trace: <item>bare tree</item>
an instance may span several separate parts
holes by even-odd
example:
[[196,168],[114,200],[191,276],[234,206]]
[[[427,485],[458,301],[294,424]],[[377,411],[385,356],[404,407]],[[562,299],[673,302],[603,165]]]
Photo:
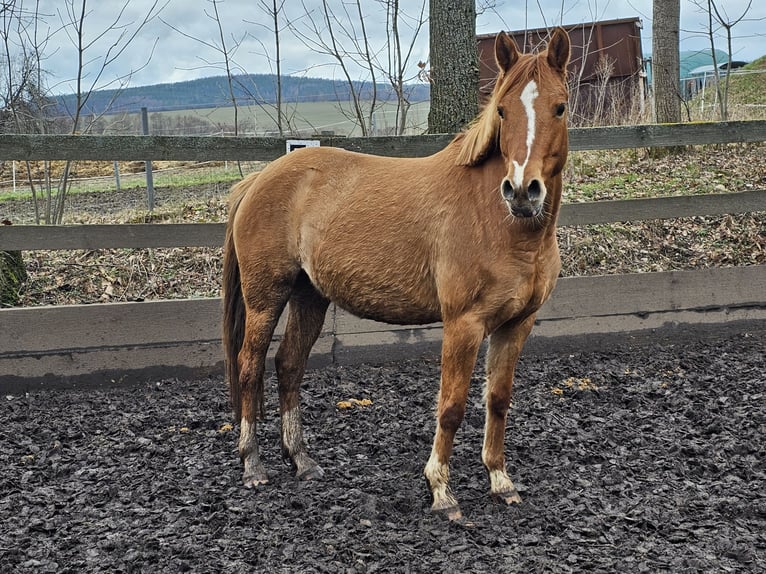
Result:
[[2,53],[0,60],[3,65],[0,74],[2,81],[2,89],[0,93],[0,103],[1,107],[0,126],[5,131],[21,131],[26,114],[24,108],[28,107],[30,101],[29,92],[35,90],[34,84],[35,74],[34,62],[28,53],[26,38],[27,27],[33,25],[30,21],[30,15],[25,13],[22,1],[3,2],[0,12],[0,38],[2,42]]
[[280,136],[284,135],[285,123],[284,121],[285,117],[282,104],[282,82],[281,59],[281,30],[279,16],[283,10],[285,0],[260,0],[261,9],[270,17],[272,24],[272,30],[274,37],[274,56],[273,60],[275,65],[276,89],[275,97],[276,101],[276,125]]
[[[32,10],[25,6],[23,0],[4,1],[0,15],[2,22],[2,60],[4,64],[0,73],[2,80],[2,110],[0,110],[0,122],[2,131],[12,131],[18,133],[45,133],[50,125],[46,114],[55,104],[47,97],[42,66],[43,53],[50,37],[50,30],[41,31],[45,24],[39,13],[39,1],[34,1]],[[41,218],[38,190],[33,177],[33,162],[25,161],[26,173],[32,194],[35,213],[35,221],[39,223]],[[44,161],[44,167],[46,174],[50,164]]]
[[[147,65],[152,57],[156,39],[144,64],[136,69],[131,69],[110,80],[105,79],[105,73],[114,66],[140,33],[168,4],[169,0],[160,5],[160,0],[154,0],[142,18],[137,21],[126,21],[126,12],[131,0],[125,0],[108,23],[94,33],[90,33],[88,18],[93,13],[89,10],[87,0],[62,0],[63,7],[57,8],[57,16],[73,50],[77,66],[74,81],[75,106],[68,111],[71,118],[71,134],[86,133],[101,114],[87,113],[89,99],[95,91],[118,85],[114,98],[129,84],[131,76]],[[69,188],[72,162],[68,160],[58,181],[56,195],[47,202],[46,223],[62,223],[65,201]],[[106,41],[106,49],[101,45]],[[51,213],[51,202],[54,208]]]
[[[396,119],[396,132],[398,136],[404,134],[407,126],[407,115],[411,105],[409,98],[411,93],[408,88],[418,76],[418,70],[410,74],[412,54],[421,30],[426,21],[426,0],[421,0],[420,6],[413,15],[409,15],[401,9],[399,0],[377,0],[386,10],[387,33],[386,46],[387,59],[385,68],[378,66],[381,72],[386,76],[396,95],[397,100]],[[407,20],[411,32],[408,45],[403,42],[402,25]]]
[[659,123],[670,123],[681,122],[681,96],[679,87],[680,77],[679,33],[680,15],[680,0],[653,0],[653,51],[652,69],[654,92],[654,101],[655,121]]
[[[35,62],[28,49],[29,29],[34,28],[35,20],[24,8],[21,0],[3,1],[0,7],[0,38],[2,42],[2,54],[0,54],[0,82],[0,133],[28,131],[28,118],[34,114],[34,109],[39,91],[36,83]],[[20,288],[26,278],[26,268],[20,251],[0,251],[0,307],[12,306],[18,304]],[[11,221],[3,219],[0,225],[10,225]]]
[[231,43],[227,44],[226,36],[218,6],[222,0],[207,0],[213,11],[203,10],[204,15],[215,24],[217,38],[209,40],[191,35],[173,24],[161,18],[162,22],[177,33],[198,43],[220,56],[220,60],[209,60],[200,56],[199,59],[201,63],[199,67],[224,71],[227,81],[227,97],[233,106],[234,116],[234,134],[238,135],[238,103],[237,94],[234,88],[236,72],[243,73],[242,69],[235,63],[234,58],[244,39],[244,36],[238,38],[232,36]]
[[[365,22],[360,0],[340,4],[341,14],[337,13],[326,0],[322,0],[320,8],[310,10],[303,1],[304,14],[302,18],[290,25],[292,32],[308,49],[331,58],[343,77],[348,90],[351,110],[346,111],[341,105],[341,111],[348,117],[357,123],[363,136],[368,136],[373,123],[374,113],[378,105],[376,68],[373,63]],[[363,80],[355,80],[358,72],[362,74]]]
[[[724,5],[719,6],[715,0],[691,0],[708,18],[708,23],[706,33],[710,43],[713,66],[713,72],[720,119],[725,122],[729,118],[728,103],[728,97],[732,56],[732,31],[733,27],[745,20],[752,7],[752,0],[749,0],[739,16],[733,18],[729,16]],[[725,32],[727,51],[727,72],[722,86],[715,40],[717,30],[722,28]]]
[[[212,7],[212,12],[204,11],[205,16],[213,22],[216,28],[217,40],[208,40],[190,35],[172,24],[160,18],[162,22],[175,31],[185,37],[191,39],[212,50],[220,55],[221,61],[212,61],[203,60],[203,67],[206,67],[223,70],[227,81],[228,99],[231,103],[234,116],[233,132],[235,137],[239,134],[239,108],[237,94],[235,87],[235,69],[234,57],[244,38],[232,37],[232,44],[227,44],[226,37],[218,6],[221,0],[208,0]],[[236,161],[240,177],[244,176],[241,161]]]
[[289,22],[284,15],[286,0],[259,0],[258,6],[268,19],[268,24],[258,21],[242,20],[244,22],[265,30],[273,38],[273,43],[267,46],[267,42],[258,35],[253,33],[248,34],[250,38],[261,46],[261,51],[257,55],[265,57],[268,68],[274,77],[275,83],[273,92],[264,93],[256,81],[251,80],[249,76],[242,76],[238,82],[241,89],[251,102],[270,119],[276,126],[280,137],[286,133],[295,131],[293,125],[298,107],[297,100],[290,106],[284,101],[282,63],[281,53],[283,33],[293,27],[293,23]]
[[430,20],[431,104],[428,121],[430,133],[453,133],[465,127],[478,114],[478,83],[479,77],[478,54],[476,38],[476,15],[475,0],[429,0]]

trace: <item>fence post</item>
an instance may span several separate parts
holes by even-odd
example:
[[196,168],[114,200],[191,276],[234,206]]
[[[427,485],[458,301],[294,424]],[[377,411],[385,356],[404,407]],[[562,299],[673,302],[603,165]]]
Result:
[[[154,189],[153,185],[152,162],[149,158],[145,163],[145,167],[147,186],[147,196],[148,210],[153,212],[154,204]],[[143,135],[149,135],[149,129],[148,112],[146,107],[141,107],[141,114]]]
[[119,166],[119,162],[115,159],[113,163],[116,185],[116,190],[118,193],[121,189],[120,178]]

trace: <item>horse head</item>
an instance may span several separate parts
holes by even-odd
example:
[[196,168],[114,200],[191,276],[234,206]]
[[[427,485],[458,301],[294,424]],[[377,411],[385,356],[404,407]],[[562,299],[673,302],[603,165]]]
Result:
[[511,213],[518,217],[535,217],[541,214],[548,189],[552,187],[554,178],[560,174],[566,161],[568,142],[566,116],[568,96],[566,80],[566,68],[570,53],[569,37],[563,29],[556,28],[545,51],[538,55],[523,59],[514,41],[504,32],[498,35],[495,44],[495,55],[499,70],[497,96],[493,103],[500,122],[498,136],[499,147],[507,166],[507,173],[500,185],[501,193]]
[[566,78],[566,69],[570,55],[570,41],[565,29],[555,28],[545,50],[537,54],[521,54],[512,38],[505,31],[497,35],[495,43],[495,56],[498,72],[493,92],[478,119],[465,135],[458,163],[464,165],[477,165],[497,151],[501,153],[506,165],[506,172],[500,183],[500,192],[512,215],[522,218],[537,217],[543,213],[546,197],[551,189],[561,186],[555,179],[559,178],[566,161],[568,145],[567,126],[567,112],[568,92]]

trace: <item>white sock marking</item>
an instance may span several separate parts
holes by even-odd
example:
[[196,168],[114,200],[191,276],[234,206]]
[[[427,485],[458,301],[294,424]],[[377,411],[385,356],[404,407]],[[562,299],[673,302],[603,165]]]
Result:
[[287,449],[291,457],[298,451],[302,441],[302,436],[301,415],[297,406],[283,413],[281,418],[283,444]]

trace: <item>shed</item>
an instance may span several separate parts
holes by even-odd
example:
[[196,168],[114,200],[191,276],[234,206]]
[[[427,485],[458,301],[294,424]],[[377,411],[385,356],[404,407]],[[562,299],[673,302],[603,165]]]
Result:
[[[568,70],[570,87],[570,120],[575,125],[596,125],[608,123],[625,123],[631,115],[643,113],[646,91],[644,65],[641,44],[641,20],[635,17],[569,25],[563,26],[570,36],[572,53]],[[484,97],[490,92],[497,73],[494,56],[494,44],[497,33],[477,36],[480,67],[480,92]],[[508,32],[523,52],[533,52],[544,46],[549,33],[548,27]]]

